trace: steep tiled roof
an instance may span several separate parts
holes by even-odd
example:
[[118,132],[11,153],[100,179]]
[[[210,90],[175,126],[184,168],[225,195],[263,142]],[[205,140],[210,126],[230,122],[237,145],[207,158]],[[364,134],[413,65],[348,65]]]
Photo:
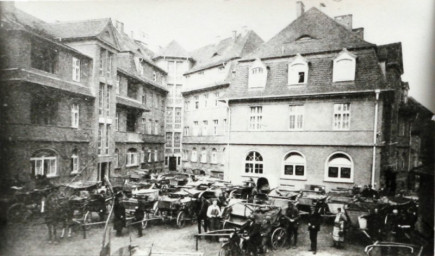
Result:
[[237,35],[235,38],[231,37],[222,40],[216,44],[213,44],[202,47],[192,52],[192,57],[195,61],[195,64],[186,74],[192,73],[200,70],[215,66],[228,61],[236,58],[240,58],[253,51],[258,46],[264,42],[254,31],[249,31],[242,34]]
[[174,57],[189,58],[191,57],[189,53],[177,42],[175,40],[171,42],[165,47],[156,54],[155,58],[162,57]]
[[94,37],[99,35],[106,27],[110,23],[110,18],[104,18],[102,19],[97,19],[80,21],[62,22],[55,23],[51,24],[51,32],[58,37],[65,38],[77,38]]
[[348,49],[373,46],[373,45],[361,39],[355,34],[320,11],[316,8],[312,8],[304,13],[275,36],[243,59],[266,58],[294,55],[298,53],[302,54],[319,52],[340,50],[344,48]]

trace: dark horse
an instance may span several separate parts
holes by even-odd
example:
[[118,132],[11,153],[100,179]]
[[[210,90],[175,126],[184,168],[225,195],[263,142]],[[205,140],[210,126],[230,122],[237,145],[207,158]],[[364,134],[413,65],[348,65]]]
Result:
[[69,198],[64,195],[63,193],[59,193],[57,189],[48,194],[45,200],[45,205],[44,209],[45,217],[45,223],[47,224],[49,235],[49,243],[53,242],[57,243],[57,236],[56,234],[57,228],[61,223],[63,228],[61,237],[63,237],[65,230],[65,228],[69,227],[71,233],[72,212],[69,201]]

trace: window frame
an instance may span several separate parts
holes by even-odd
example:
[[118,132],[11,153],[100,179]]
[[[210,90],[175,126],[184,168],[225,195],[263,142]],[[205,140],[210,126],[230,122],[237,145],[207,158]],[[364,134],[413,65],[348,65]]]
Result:
[[[325,182],[349,183],[354,183],[354,162],[351,156],[344,152],[338,151],[331,154],[327,157],[325,162],[324,179]],[[350,178],[341,178],[341,169],[346,167],[345,165],[341,166],[339,166],[338,174],[338,178],[329,177],[329,166],[330,168],[329,161],[330,163],[332,157],[336,155],[341,155],[339,154],[346,156],[350,162],[350,166],[346,166],[351,169],[350,170]],[[333,165],[332,167],[338,167]]]
[[79,128],[80,111],[80,107],[78,103],[73,103],[71,107],[71,127],[74,128]]
[[265,64],[261,62],[261,60],[257,58],[249,68],[248,66],[248,89],[262,89],[266,87],[267,77],[268,73],[266,65],[263,65]]
[[[332,124],[332,129],[335,131],[346,131],[350,130],[351,120],[351,103],[334,103],[333,105]],[[348,126],[344,128],[344,115],[348,113],[348,122],[347,120]],[[336,119],[336,115],[339,115],[340,119],[338,125],[337,124]],[[347,105],[347,110],[343,110],[345,105]],[[340,110],[338,110],[338,106],[342,106]]]
[[202,163],[207,163],[207,152],[206,148],[202,148],[201,150],[201,154],[200,161]]
[[73,153],[71,157],[72,165],[71,175],[72,174],[77,174],[79,170],[79,157],[77,153]]
[[[288,118],[289,116],[288,123],[288,130],[291,131],[300,131],[304,130],[304,124],[305,106],[302,104],[298,105],[289,105],[289,113]],[[291,124],[292,116],[294,116],[294,126],[292,129]],[[302,121],[301,120],[301,125],[302,126],[298,127],[299,121],[298,122],[298,117],[301,117]],[[291,110],[294,108],[294,111]]]
[[[34,175],[36,176],[39,175],[43,175],[45,174],[47,178],[56,177],[60,175],[58,175],[57,166],[57,156],[46,156],[42,155],[44,156],[31,157],[30,160],[32,163],[32,165],[35,164],[35,171]],[[54,161],[54,175],[53,172],[48,173],[45,169],[44,171],[44,161],[46,160],[50,162],[49,166],[50,165],[51,167],[51,161],[55,160]],[[37,173],[36,164],[37,161],[41,161],[42,173]]]
[[[286,153],[283,158],[282,163],[281,179],[298,180],[307,180],[307,166],[306,168],[307,163],[306,158],[302,153],[298,151],[293,150]],[[303,158],[304,162],[303,163],[291,162],[287,160],[287,159],[291,157],[292,154],[296,154]],[[296,166],[303,166],[304,170],[304,175],[296,175]],[[293,174],[285,174],[285,168],[288,164],[289,165],[293,166]]]
[[[338,82],[355,81],[356,73],[356,60],[357,56],[351,53],[345,48],[337,55],[337,56],[333,61],[333,67],[332,82]],[[342,66],[337,64],[342,61],[347,60],[351,62],[345,65],[343,66],[347,67],[350,67],[348,66],[352,65],[351,69],[352,73],[347,74],[343,75],[345,73],[340,73],[339,70]]]
[[[288,64],[288,82],[287,80],[288,85],[294,85],[292,86],[302,85],[306,85],[308,80],[309,70],[309,68],[308,61],[303,57],[299,54],[297,54],[295,58],[292,62]],[[303,82],[299,82],[299,75],[300,71],[304,73],[304,80]]]
[[[263,106],[249,106],[250,113],[249,114],[249,131],[261,131],[263,128],[263,124],[262,126],[263,120]],[[254,108],[254,113],[253,111]]]
[[[258,151],[251,150],[246,154],[245,155],[243,163],[243,172],[242,176],[260,176],[264,175],[264,158],[262,154]],[[247,160],[245,159],[252,153],[254,153],[253,161]],[[252,171],[250,172],[246,172],[248,163],[249,164],[252,164]],[[258,154],[261,158],[262,159],[261,161],[257,161],[256,158],[256,154]],[[260,170],[260,168],[257,167],[257,165],[259,165],[261,164],[261,171],[256,173],[255,170],[258,169]]]
[[191,162],[197,162],[198,160],[197,152],[196,148],[193,148],[192,151],[191,158]]
[[139,152],[135,149],[130,148],[130,149],[127,150],[126,159],[127,159],[126,163],[126,167],[130,167],[139,166]]
[[76,82],[80,82],[81,74],[80,75],[81,70],[80,67],[81,63],[79,58],[73,57],[72,58],[72,80]]
[[212,164],[216,164],[218,163],[217,150],[216,148],[212,148],[211,152],[211,156],[210,163]]

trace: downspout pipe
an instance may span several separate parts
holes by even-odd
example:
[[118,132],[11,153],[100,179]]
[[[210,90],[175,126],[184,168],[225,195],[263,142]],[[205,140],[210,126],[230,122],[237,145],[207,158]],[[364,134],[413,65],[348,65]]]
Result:
[[378,128],[378,110],[380,90],[376,88],[375,93],[375,106],[374,119],[373,138],[373,149],[372,164],[371,183],[372,188],[375,188],[375,184],[376,164],[376,151]]
[[230,155],[229,151],[230,141],[230,137],[231,119],[231,110],[229,104],[229,99],[226,100],[227,108],[227,112],[228,116],[227,117],[228,121],[227,128],[227,145],[226,147],[227,161],[226,171],[227,170],[225,177],[226,178],[229,180],[228,178],[230,161]]

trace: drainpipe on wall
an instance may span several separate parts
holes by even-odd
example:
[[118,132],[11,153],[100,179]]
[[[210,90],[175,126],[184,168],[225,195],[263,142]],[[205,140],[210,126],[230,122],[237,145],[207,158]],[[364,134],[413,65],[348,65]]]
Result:
[[229,100],[226,100],[227,114],[227,120],[228,118],[227,127],[227,144],[226,148],[227,162],[227,172],[224,172],[224,178],[228,179],[229,166],[230,160],[229,148],[230,142],[230,136],[231,118],[231,112],[229,104]]
[[376,151],[377,137],[378,109],[379,97],[380,91],[381,90],[377,89],[375,91],[375,96],[376,100],[375,105],[374,122],[373,137],[373,152],[372,165],[371,184],[372,188],[376,189],[375,188],[375,183],[376,163]]

